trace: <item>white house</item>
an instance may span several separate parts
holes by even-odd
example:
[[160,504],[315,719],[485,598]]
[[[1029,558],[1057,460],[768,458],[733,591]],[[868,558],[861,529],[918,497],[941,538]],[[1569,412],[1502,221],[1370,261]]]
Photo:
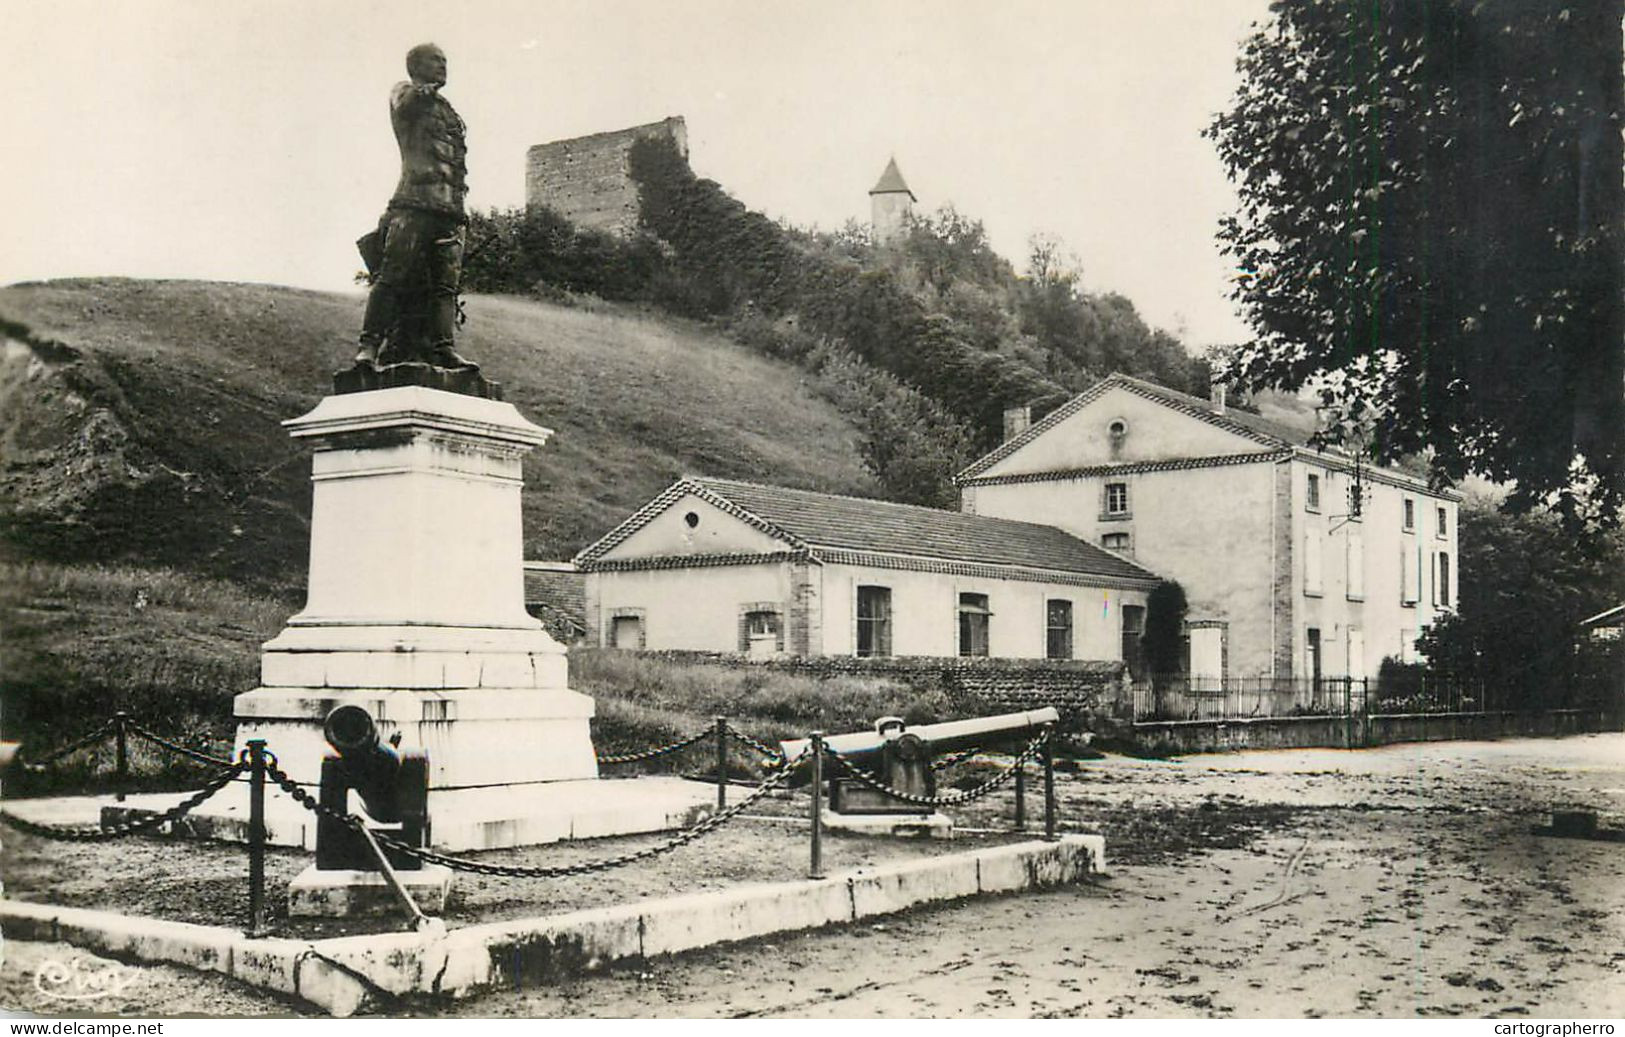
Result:
[[1384,656],[1413,661],[1418,633],[1457,603],[1459,494],[1430,489],[1425,481],[1396,470],[1358,466],[1346,454],[1309,448],[1305,435],[1266,419],[1205,400],[1123,375],[1112,375],[1028,427],[1016,416],[1014,436],[959,474],[963,512],[1047,524],[1117,552],[1182,585],[1188,598],[1189,670],[1192,679],[1374,677]]
[[1143,628],[1145,599],[1158,577],[1122,556],[1049,525],[719,479],[682,478],[574,559],[585,575],[585,611],[589,640],[605,646],[811,656],[981,656],[1010,658],[1122,660],[1124,638],[1135,639]]

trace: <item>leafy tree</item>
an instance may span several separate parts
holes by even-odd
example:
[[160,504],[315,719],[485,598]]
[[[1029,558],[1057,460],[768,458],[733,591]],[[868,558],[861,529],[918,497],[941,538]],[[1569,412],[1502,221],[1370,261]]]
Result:
[[1147,609],[1142,644],[1147,663],[1154,680],[1161,681],[1164,677],[1181,675],[1186,669],[1184,624],[1188,609],[1187,598],[1181,584],[1175,581],[1162,581],[1149,593],[1147,600]]
[[1493,499],[1469,495],[1460,510],[1460,610],[1433,625],[1418,642],[1433,672],[1482,683],[1501,705],[1531,707],[1564,705],[1572,676],[1578,621],[1625,600],[1625,531],[1616,529],[1604,537],[1578,538],[1568,535],[1554,514],[1542,510],[1516,516],[1499,511]]
[[1431,446],[1436,472],[1452,480],[1473,472],[1517,486],[1510,504],[1521,511],[1550,500],[1571,520],[1591,513],[1616,518],[1621,494],[1621,431],[1625,426],[1625,280],[1621,129],[1622,85],[1621,0],[1564,3],[1521,0],[1276,0],[1272,21],[1245,42],[1238,65],[1243,81],[1232,104],[1207,130],[1240,193],[1240,209],[1221,224],[1220,239],[1240,271],[1235,293],[1258,337],[1230,357],[1227,375],[1248,388],[1317,386],[1334,419],[1327,437],[1336,441],[1366,430],[1382,460]]

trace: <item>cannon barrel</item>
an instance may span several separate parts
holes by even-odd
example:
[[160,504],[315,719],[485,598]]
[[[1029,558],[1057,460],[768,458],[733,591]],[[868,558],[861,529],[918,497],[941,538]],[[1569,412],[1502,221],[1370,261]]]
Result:
[[366,710],[357,705],[342,705],[331,711],[324,724],[324,734],[329,745],[338,753],[354,790],[360,797],[368,813],[375,821],[391,823],[401,820],[397,778],[401,768],[401,755],[380,740],[376,723]]
[[[1058,721],[1060,715],[1052,706],[1040,709],[908,727],[906,731],[923,739],[934,753],[950,752],[982,744],[997,737],[1018,735]],[[880,751],[887,740],[876,732],[859,732],[832,736],[824,739],[829,748],[857,762]],[[797,739],[779,743],[786,759],[793,760],[808,746],[808,739]]]

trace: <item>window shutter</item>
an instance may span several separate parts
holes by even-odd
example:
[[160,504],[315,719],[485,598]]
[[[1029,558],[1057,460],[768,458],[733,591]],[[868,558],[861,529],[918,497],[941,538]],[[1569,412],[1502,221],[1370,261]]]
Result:
[[1363,536],[1359,531],[1351,529],[1347,536],[1346,562],[1347,566],[1347,596],[1352,599],[1363,599],[1365,594],[1364,579]]

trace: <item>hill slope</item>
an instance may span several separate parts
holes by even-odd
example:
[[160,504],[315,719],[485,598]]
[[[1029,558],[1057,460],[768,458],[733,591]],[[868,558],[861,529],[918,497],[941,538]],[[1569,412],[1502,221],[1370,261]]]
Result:
[[[363,306],[362,297],[258,285],[117,280],[73,280],[0,287],[0,526],[12,554],[24,557],[161,564],[289,588],[303,583],[309,506],[308,453],[286,437],[278,422],[308,410],[329,388],[331,371],[347,363]],[[856,453],[857,432],[837,410],[807,387],[796,369],[747,351],[693,324],[602,307],[589,311],[508,298],[468,297],[469,321],[458,347],[476,359],[526,416],[557,431],[554,439],[527,459],[524,506],[527,557],[566,557],[609,528],[681,473],[694,472],[864,495],[878,492]]]

